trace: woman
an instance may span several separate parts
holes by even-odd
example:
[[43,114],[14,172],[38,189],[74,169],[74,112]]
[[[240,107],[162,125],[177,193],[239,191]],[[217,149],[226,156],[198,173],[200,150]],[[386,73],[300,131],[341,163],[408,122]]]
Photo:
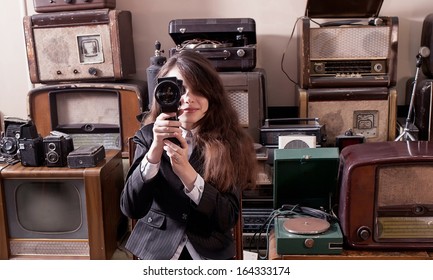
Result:
[[[238,219],[242,189],[255,186],[256,174],[256,160],[252,138],[240,127],[237,113],[232,107],[219,76],[210,62],[200,54],[190,51],[184,51],[168,59],[159,72],[159,77],[175,77],[182,82],[184,89],[177,112],[161,112],[160,104],[155,101],[144,121],[144,125],[135,135],[136,150],[133,162],[127,175],[125,186],[121,198],[121,209],[126,216],[138,220],[125,247],[140,259],[232,259],[235,255],[235,247],[232,230]],[[186,141],[184,136],[192,134],[192,139]],[[173,143],[172,138],[177,138],[178,144]],[[178,120],[172,120],[176,115]]]

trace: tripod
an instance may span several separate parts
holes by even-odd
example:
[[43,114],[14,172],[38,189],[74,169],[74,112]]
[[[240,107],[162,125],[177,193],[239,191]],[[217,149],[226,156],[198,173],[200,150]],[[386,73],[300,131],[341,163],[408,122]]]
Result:
[[402,141],[400,140],[410,141],[408,140],[414,141],[416,140],[414,136],[410,133],[410,131],[409,127],[412,115],[416,90],[418,77],[419,75],[419,71],[422,65],[423,59],[424,57],[428,57],[430,54],[430,50],[426,47],[421,47],[419,52],[417,56],[416,55],[417,60],[416,65],[416,70],[411,96],[408,112],[405,125],[403,131],[395,140],[396,141]]

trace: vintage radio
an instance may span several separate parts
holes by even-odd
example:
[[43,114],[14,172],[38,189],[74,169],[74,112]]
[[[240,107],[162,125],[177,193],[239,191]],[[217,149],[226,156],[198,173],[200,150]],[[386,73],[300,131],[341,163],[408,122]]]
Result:
[[326,125],[327,141],[327,146],[335,146],[337,136],[342,135],[350,128],[354,134],[364,136],[366,142],[372,142],[394,140],[396,132],[397,91],[393,88],[380,87],[360,88],[332,88],[300,89],[298,86],[299,108],[299,117],[304,118],[319,118],[322,124]]
[[82,10],[84,9],[88,10],[92,9],[109,8],[114,9],[116,6],[116,0],[65,0],[61,1],[45,0],[33,0],[34,10],[38,13],[62,11]]
[[[352,1],[335,0],[324,2],[320,0],[308,0],[305,16],[299,26],[298,52],[299,86],[303,88],[334,87],[375,86],[388,87],[396,85],[398,34],[398,17],[378,17],[383,0],[372,0],[356,3]],[[334,20],[336,18],[345,18],[345,20]],[[333,21],[324,21],[330,19],[334,17]]]
[[263,145],[278,145],[280,136],[300,136],[304,135],[309,136],[315,136],[315,146],[322,146],[326,141],[326,129],[325,125],[320,124],[319,118],[284,118],[282,119],[265,119],[264,124],[260,129],[260,140]]
[[346,244],[351,247],[369,249],[404,249],[433,248],[433,231],[432,227],[433,213],[433,182],[431,178],[433,174],[433,143],[426,141],[388,141],[382,142],[358,144],[346,147],[340,154],[340,173],[339,180],[340,190],[338,210],[338,214]]
[[274,154],[273,190],[274,209],[277,209],[286,204],[299,205],[327,211],[331,210],[334,198],[337,193],[337,182],[339,158],[338,148],[332,147],[324,147],[322,148],[279,149],[275,149]]
[[136,70],[132,31],[132,19],[130,11],[102,9],[91,10],[36,14],[24,17],[24,31],[30,79],[34,83],[54,83],[68,81],[114,81],[129,78]]
[[28,108],[30,116],[42,136],[47,136],[53,130],[62,132],[70,135],[76,148],[82,145],[103,145],[105,149],[111,149],[122,150],[122,157],[128,157],[128,138],[134,135],[141,126],[141,122],[136,118],[143,113],[143,108],[147,108],[147,87],[145,82],[135,80],[122,83],[80,83],[47,85],[35,88],[28,93]]
[[256,67],[256,24],[254,19],[250,18],[209,18],[205,19],[174,19],[169,22],[169,33],[177,47],[170,49],[170,56],[177,52],[185,50],[196,51],[211,60],[217,71],[250,71]]
[[110,259],[117,248],[118,243],[126,232],[127,228],[127,220],[121,213],[119,205],[120,195],[123,185],[123,167],[119,151],[109,150],[105,160],[101,161],[96,167],[77,169],[72,169],[65,167],[36,167],[30,168],[19,165],[0,165],[0,233],[0,259]]
[[266,73],[264,69],[258,68],[248,72],[220,72],[219,74],[222,80],[225,89],[228,95],[232,105],[238,113],[240,123],[248,132],[252,137],[255,142],[259,143],[260,135],[260,128],[263,124],[264,117],[266,114],[266,104],[265,100],[266,88]]

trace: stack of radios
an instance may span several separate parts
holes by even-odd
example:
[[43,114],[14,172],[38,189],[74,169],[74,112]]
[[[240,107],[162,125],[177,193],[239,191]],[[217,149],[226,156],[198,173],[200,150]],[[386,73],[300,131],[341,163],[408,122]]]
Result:
[[[350,130],[354,133],[365,137],[365,142],[379,142],[395,139],[396,131],[396,75],[398,36],[398,17],[378,17],[383,0],[369,0],[365,3],[359,5],[340,0],[333,0],[325,6],[321,0],[308,0],[305,16],[301,21],[299,32],[298,78],[297,95],[299,103],[299,114],[301,118],[319,118],[321,123],[326,125],[327,139],[327,146],[335,146],[337,137],[343,135]],[[340,7],[336,11],[333,7]]]
[[116,10],[116,0],[74,1],[56,1],[34,0],[36,14],[24,17],[24,28],[30,79],[33,84],[44,84],[30,91],[28,95],[29,114],[43,138],[55,130],[70,135],[76,147],[102,144],[104,148],[120,150],[123,157],[128,157],[128,139],[141,127],[137,118],[147,106],[146,82],[132,79],[136,70],[132,28],[132,16],[130,11]]

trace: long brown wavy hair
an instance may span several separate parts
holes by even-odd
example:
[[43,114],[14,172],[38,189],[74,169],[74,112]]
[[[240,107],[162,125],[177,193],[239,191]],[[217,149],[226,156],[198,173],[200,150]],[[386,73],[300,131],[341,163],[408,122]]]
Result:
[[[193,51],[183,51],[169,58],[159,72],[158,77],[163,77],[176,66],[192,91],[200,94],[208,99],[209,107],[205,115],[196,125],[197,129],[196,138],[197,147],[202,150],[202,155],[204,159],[204,179],[217,187],[220,191],[225,192],[236,186],[242,189],[254,187],[256,183],[257,161],[252,138],[240,125],[237,113],[233,107],[225,90],[220,76],[208,59]],[[154,102],[144,120],[144,124],[154,123],[160,112],[159,102]]]

